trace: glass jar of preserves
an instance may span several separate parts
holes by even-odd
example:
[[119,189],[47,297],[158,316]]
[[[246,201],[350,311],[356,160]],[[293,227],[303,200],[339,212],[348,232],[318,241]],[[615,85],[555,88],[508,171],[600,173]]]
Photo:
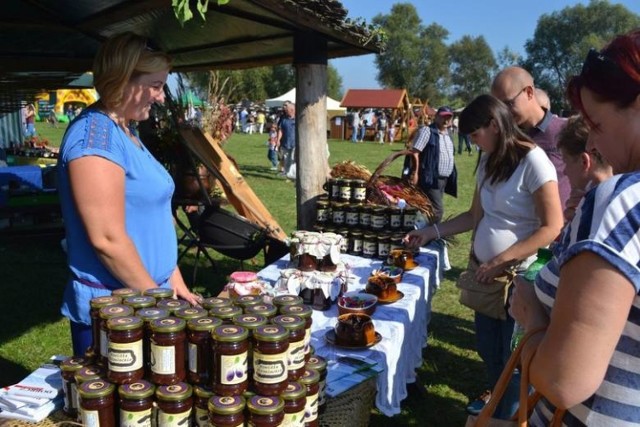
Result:
[[370,228],[371,224],[372,207],[368,205],[365,205],[360,208],[360,212],[359,223],[360,227],[365,230]]
[[337,225],[343,225],[345,222],[345,215],[346,217],[345,208],[345,204],[341,202],[333,202],[331,205],[331,216],[332,224]]
[[167,318],[169,314],[168,310],[155,308],[156,307],[150,307],[148,308],[143,308],[136,311],[136,316],[141,318],[144,322],[143,353],[143,357],[145,368],[145,378],[149,378],[151,374],[151,369],[150,365],[151,361],[150,352],[150,341],[152,332],[150,324],[152,320]]
[[106,371],[101,367],[97,365],[86,365],[81,368],[75,372],[74,377],[77,386],[85,382],[93,380],[104,379],[106,380]]
[[170,288],[166,288],[158,287],[144,290],[143,293],[144,296],[151,296],[155,298],[157,302],[166,299],[173,299],[173,290]]
[[300,378],[304,372],[305,364],[304,339],[305,337],[305,320],[298,316],[292,315],[280,315],[272,318],[272,323],[283,327],[289,331],[289,348],[287,354],[287,369],[288,381],[294,381]]
[[193,403],[193,390],[191,385],[183,382],[179,382],[172,385],[163,385],[158,387],[156,391],[156,397],[158,410],[157,419],[158,426],[167,427],[177,427],[190,426],[190,419],[192,415]]
[[244,418],[245,400],[243,396],[214,396],[208,401],[209,419],[211,427],[240,427],[244,426],[245,416]]
[[287,364],[289,344],[289,333],[284,327],[277,325],[264,325],[256,328],[253,335],[254,339],[253,364],[254,370],[253,378],[256,393],[263,396],[278,396],[285,390],[288,381]]
[[64,401],[63,410],[66,415],[72,418],[77,418],[78,414],[78,403],[77,384],[75,378],[75,373],[87,364],[87,359],[83,357],[78,357],[72,356],[63,360],[60,366],[63,383]]
[[95,297],[90,300],[90,314],[92,325],[92,353],[98,358],[102,352],[100,347],[101,341],[101,331],[100,326],[101,322],[99,312],[101,308],[111,305],[120,304],[122,300],[120,297],[108,296],[101,297]]
[[366,200],[366,181],[359,179],[353,179],[352,182],[352,194],[351,203],[364,203]]
[[274,427],[282,425],[284,418],[284,401],[280,398],[276,396],[264,396],[256,395],[247,400],[247,407],[249,411],[249,425],[256,427]]
[[329,219],[329,201],[316,201],[316,223],[321,224],[326,224]]
[[395,233],[390,236],[390,238],[389,253],[390,253],[395,250],[402,249],[403,249],[403,243],[404,233],[400,232],[401,233]]
[[363,233],[363,244],[362,257],[369,258],[377,258],[377,235],[374,233]]
[[225,307],[233,305],[231,300],[229,298],[215,297],[210,297],[202,300],[201,304],[204,309],[209,310],[215,307]]
[[305,426],[315,427],[319,426],[318,417],[319,379],[321,378],[317,370],[306,368],[304,374],[299,380],[302,385],[306,387],[306,399],[307,399],[305,411]]
[[214,396],[213,391],[208,387],[200,386],[196,385],[194,388],[195,399],[194,400],[194,413],[195,425],[198,427],[209,427],[209,414],[208,405],[209,399]]
[[350,179],[342,179],[340,182],[340,193],[338,199],[340,202],[347,203],[351,201],[352,195],[352,180]]
[[280,397],[284,402],[284,416],[283,425],[288,426],[304,426],[304,422],[306,402],[306,388],[297,381],[292,381],[287,384],[286,391],[282,393]]
[[187,378],[190,383],[195,384],[209,384],[212,366],[211,342],[212,344],[211,333],[214,328],[223,324],[220,319],[212,317],[202,317],[204,318],[191,319],[187,322],[188,360]]
[[175,315],[176,312],[181,309],[185,309],[191,307],[191,306],[188,302],[184,300],[174,299],[164,299],[157,302],[156,307],[166,309],[172,314],[170,315]]
[[388,220],[388,212],[386,207],[382,206],[377,206],[372,209],[370,229],[377,231],[383,230],[387,226]]
[[313,310],[309,306],[305,305],[300,305],[296,306],[287,306],[282,308],[281,313],[283,315],[289,315],[298,316],[305,320],[305,325],[304,350],[305,356],[305,360],[309,361],[308,360],[310,356],[311,344],[311,327],[313,322],[312,317]]
[[114,289],[111,293],[112,296],[123,298],[123,299],[129,297],[140,296],[141,292],[139,290],[123,287],[125,288]]
[[273,298],[272,302],[278,309],[280,313],[284,306],[303,305],[303,301],[302,297],[294,295],[280,295]]
[[398,230],[402,228],[403,224],[402,225],[403,219],[402,210],[396,206],[391,206],[389,209],[389,222],[388,227],[392,230]]
[[123,304],[131,307],[135,310],[138,310],[144,308],[154,307],[156,304],[155,298],[148,296],[131,296],[123,299],[122,302]]
[[268,321],[277,314],[277,307],[272,304],[262,303],[259,304],[250,306],[246,308],[245,313],[248,314],[258,315],[266,317]]
[[125,384],[134,382],[143,378],[144,374],[143,351],[143,322],[141,318],[133,316],[120,317],[112,318],[107,321],[108,335],[108,362],[107,379],[114,384]]
[[161,319],[153,320],[150,325],[152,332],[150,342],[150,361],[151,374],[150,378],[153,383],[159,385],[171,385],[179,383],[185,380],[186,376],[185,360],[186,348],[186,335],[185,331],[186,323],[183,319],[172,317]]
[[259,304],[263,302],[263,295],[244,295],[237,298],[236,297],[235,304],[243,309],[243,312],[246,312],[246,308],[253,305]]
[[227,306],[225,307],[214,307],[209,310],[209,315],[220,319],[225,324],[233,324],[232,320],[233,316],[242,314],[243,312],[242,308],[238,306]]
[[351,255],[360,256],[362,255],[363,247],[363,235],[362,231],[356,230],[350,230],[348,237],[348,246],[347,253]]
[[241,326],[248,330],[248,334],[249,348],[247,362],[247,373],[249,381],[249,387],[252,387],[253,375],[253,348],[254,344],[253,333],[258,326],[265,325],[268,321],[266,317],[260,315],[246,314],[241,314],[233,317],[232,320],[235,325]]
[[238,325],[222,325],[215,328],[212,333],[212,342],[213,364],[212,372],[211,376],[212,380],[212,388],[215,394],[221,396],[234,396],[241,395],[247,390],[248,380],[247,370],[249,342],[248,341],[248,330]]
[[390,235],[386,233],[380,233],[377,238],[377,258],[386,260],[389,254],[390,248]]
[[318,265],[318,261],[316,257],[308,253],[302,253],[297,256],[298,260],[298,269],[302,271],[312,271],[316,270]]
[[340,179],[331,178],[327,181],[327,185],[328,187],[326,190],[328,191],[328,195],[330,200],[338,200],[338,199],[340,195]]
[[115,426],[116,418],[114,392],[116,386],[102,379],[86,381],[78,386],[78,392],[80,397],[79,402],[79,408],[81,423],[86,426]]
[[154,400],[155,386],[147,381],[143,380],[139,380],[130,384],[120,385],[118,389],[119,403],[120,427],[152,427],[152,413]]
[[350,227],[357,227],[359,224],[360,206],[356,204],[348,204],[345,208],[345,224]]
[[417,208],[409,206],[404,208],[403,217],[403,230],[413,230],[414,228],[417,216]]
[[175,312],[174,316],[185,320],[187,322],[192,319],[196,319],[200,318],[207,317],[208,311],[200,307],[189,307],[180,309]]
[[328,372],[327,371],[327,361],[319,355],[314,355],[309,358],[305,367],[311,369],[318,371],[319,375],[319,380],[318,384],[319,386],[318,403],[319,413],[321,414],[323,410],[324,406],[326,402],[326,380]]
[[108,364],[108,337],[107,339],[108,332],[107,323],[109,319],[119,317],[131,316],[134,314],[134,310],[130,307],[122,304],[115,304],[103,307],[99,310],[100,322],[100,352],[97,356],[97,363],[106,367]]

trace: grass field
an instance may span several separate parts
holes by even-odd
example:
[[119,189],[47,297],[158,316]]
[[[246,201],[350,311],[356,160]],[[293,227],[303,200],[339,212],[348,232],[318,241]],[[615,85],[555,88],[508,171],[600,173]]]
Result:
[[[58,314],[67,275],[64,256],[60,246],[60,236],[55,236],[19,237],[0,240],[0,266],[4,279],[2,307],[4,321],[0,333],[0,385],[9,384],[18,380],[54,354],[70,354],[71,350],[67,321]],[[429,328],[429,346],[423,351],[424,363],[417,373],[423,388],[412,386],[402,406],[402,413],[390,420],[373,410],[371,426],[462,426],[466,418],[464,408],[468,400],[479,392],[485,380],[483,368],[474,348],[472,312],[459,304],[454,280],[466,265],[469,243],[469,234],[458,236],[457,243],[448,249],[452,266],[434,299],[433,314]],[[225,150],[236,159],[243,175],[258,196],[287,233],[295,230],[295,184],[279,177],[269,170],[265,135],[235,135],[225,144]],[[357,161],[372,171],[393,151],[402,149],[402,145],[352,144],[347,141],[329,140],[330,164],[349,159]],[[473,170],[477,157],[464,155],[456,157],[459,174],[459,199],[445,197],[445,216],[451,216],[468,209],[474,186]],[[210,295],[226,282],[226,275],[240,267],[238,262],[213,253],[219,271],[215,272],[200,260],[196,289],[206,295]],[[41,124],[37,130],[55,145],[59,144],[63,130],[48,128]],[[194,263],[194,254],[189,254],[180,265],[186,279],[190,278]],[[400,171],[401,159],[390,165],[384,173],[397,176]],[[257,258],[244,266],[256,270],[262,268],[261,259]]]

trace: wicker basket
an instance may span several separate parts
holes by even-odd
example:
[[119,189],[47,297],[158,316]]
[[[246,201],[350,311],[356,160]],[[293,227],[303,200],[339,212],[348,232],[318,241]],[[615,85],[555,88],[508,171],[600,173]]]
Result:
[[61,427],[82,426],[73,419],[65,415],[62,410],[57,410],[41,421],[37,423],[34,423],[20,420],[6,419],[0,419],[0,427]]
[[321,427],[365,427],[369,425],[369,421],[376,393],[376,378],[373,377],[334,398],[328,398],[324,411],[319,418],[319,423]]

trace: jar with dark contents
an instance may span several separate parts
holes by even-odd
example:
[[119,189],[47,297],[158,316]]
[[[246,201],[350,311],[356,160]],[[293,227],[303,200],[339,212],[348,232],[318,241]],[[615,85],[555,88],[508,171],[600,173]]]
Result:
[[125,384],[134,382],[143,378],[144,374],[143,351],[143,322],[141,318],[133,316],[120,317],[112,318],[107,321],[108,335],[108,362],[107,379],[114,384]]
[[109,319],[113,318],[131,316],[134,314],[134,310],[128,306],[120,304],[114,304],[116,305],[111,305],[101,308],[99,312],[100,320],[100,354],[98,355],[97,363],[106,367],[108,364],[108,330],[107,323]]
[[123,299],[129,297],[140,296],[141,292],[139,290],[123,287],[125,288],[114,289],[111,293],[112,296],[123,298]]
[[360,209],[359,205],[355,204],[348,204],[345,208],[345,224],[349,227],[357,227],[359,224],[359,219]]
[[149,378],[151,374],[151,369],[150,364],[151,360],[150,353],[150,341],[152,333],[150,323],[154,320],[161,319],[169,317],[169,313],[168,310],[155,308],[156,307],[150,307],[137,310],[136,316],[141,318],[144,323],[143,353],[143,357],[145,368],[145,378]]
[[243,309],[243,312],[246,312],[246,308],[250,306],[259,304],[263,302],[263,297],[260,295],[245,295],[235,298],[235,304]]
[[244,398],[241,396],[215,396],[209,399],[208,405],[210,426],[213,427],[240,427],[245,425],[244,421],[245,421],[244,411],[246,403]]
[[97,365],[86,365],[81,368],[75,372],[74,377],[77,386],[80,386],[82,383],[94,380],[97,380],[101,379],[106,380],[106,370],[101,367]]
[[306,402],[306,388],[297,381],[292,381],[287,384],[287,388],[280,396],[284,403],[284,414],[283,426],[304,426],[304,422]]
[[232,320],[234,324],[246,328],[249,334],[248,337],[249,345],[247,365],[247,373],[249,381],[249,387],[252,387],[253,377],[253,348],[254,344],[253,333],[255,329],[259,326],[267,324],[268,321],[266,317],[258,315],[246,314],[241,314],[233,317]]
[[364,230],[369,229],[371,224],[371,221],[372,207],[368,205],[365,205],[360,208],[359,216],[360,214],[359,221],[359,226]]
[[350,179],[342,179],[339,185],[340,187],[340,193],[338,199],[340,202],[347,203],[351,201],[352,195],[352,180]]
[[380,233],[377,238],[377,258],[381,259],[386,260],[389,254],[390,246],[390,235],[386,233]]
[[215,394],[221,396],[234,396],[241,395],[247,390],[248,382],[248,352],[249,346],[247,329],[240,326],[224,324],[215,328],[212,333],[212,342],[213,364],[211,376],[212,388]]
[[256,395],[247,400],[247,407],[249,411],[248,424],[255,427],[274,427],[282,425],[284,418],[284,402],[280,397],[274,396],[266,396]]
[[156,304],[155,298],[148,296],[130,296],[132,297],[127,297],[123,299],[122,303],[133,308],[134,310],[138,310],[144,308],[154,307]]
[[101,379],[97,380],[92,380],[82,383],[78,388],[79,398],[79,408],[81,423],[86,426],[107,426],[111,427],[116,425],[116,412],[114,395],[115,385]]
[[366,200],[366,181],[359,179],[353,179],[352,182],[352,192],[351,203],[364,203]]
[[328,223],[330,210],[329,209],[329,202],[325,201],[318,201],[316,204],[316,222],[319,224],[324,224]]
[[345,222],[346,213],[345,212],[345,204],[341,202],[331,202],[331,222],[335,225],[343,225]]
[[340,228],[335,232],[343,238],[339,240],[339,244],[340,252],[342,253],[346,253],[348,248],[348,239],[349,229],[347,228]]
[[360,256],[362,255],[363,235],[362,231],[358,230],[351,230],[348,235],[348,244],[347,253],[351,255]]
[[383,230],[387,225],[388,221],[388,212],[386,207],[382,206],[375,206],[372,210],[370,227],[372,230],[379,231]]
[[414,229],[418,211],[416,207],[408,206],[404,210],[403,215],[403,219],[402,228],[407,231],[413,230]]
[[403,223],[402,225],[403,217],[403,210],[396,206],[391,206],[389,209],[389,221],[388,228],[392,230],[398,230],[402,229]]
[[220,319],[212,317],[202,317],[204,318],[192,319],[187,322],[188,356],[188,362],[187,377],[189,382],[193,384],[209,384],[212,367],[211,338],[211,333],[215,327],[219,326],[223,323]]
[[144,380],[140,380],[130,384],[120,385],[118,389],[119,401],[119,411],[120,427],[152,427],[152,415],[154,399],[155,387],[156,386]]
[[316,370],[306,368],[304,374],[299,380],[302,385],[306,387],[307,394],[306,395],[307,400],[305,410],[305,426],[315,427],[319,426],[318,415],[319,384],[320,376]]
[[305,355],[305,359],[307,362],[310,356],[311,346],[311,327],[313,322],[312,317],[313,310],[309,306],[305,305],[300,305],[296,306],[287,306],[282,308],[281,313],[283,315],[288,315],[301,317],[305,322],[304,350]]
[[278,325],[264,325],[256,328],[253,335],[254,339],[253,364],[254,370],[253,378],[254,380],[254,388],[257,394],[264,396],[278,396],[285,390],[288,380],[287,362],[288,358],[289,340],[290,333],[283,327]]
[[208,311],[202,308],[198,307],[187,307],[189,308],[184,308],[177,310],[174,314],[174,316],[183,319],[187,322],[192,319],[196,319],[200,318],[207,317]]
[[305,367],[309,369],[316,370],[319,374],[319,390],[318,401],[319,415],[323,412],[326,401],[326,389],[327,367],[327,361],[319,355],[314,355],[309,358]]
[[245,309],[245,314],[259,315],[266,317],[268,321],[277,314],[277,307],[272,304],[263,303],[258,304],[250,306]]
[[183,382],[179,382],[172,385],[165,385],[159,386],[156,390],[156,397],[158,410],[157,417],[157,425],[164,427],[182,427],[191,425],[190,421],[193,410],[193,390],[191,385]]
[[401,232],[400,233],[396,233],[392,234],[390,238],[389,253],[390,253],[395,250],[403,249],[403,242],[404,234],[405,233]]
[[284,327],[289,333],[289,348],[287,354],[287,369],[288,381],[294,381],[300,378],[304,372],[305,366],[304,337],[305,339],[305,320],[301,317],[293,315],[280,315],[272,318],[272,323]]
[[100,326],[101,322],[99,314],[99,310],[104,307],[111,305],[120,304],[122,300],[120,297],[108,296],[104,296],[90,299],[90,314],[92,325],[92,352],[95,357],[99,357],[102,352],[101,347],[100,349],[101,339]]
[[377,235],[374,233],[363,233],[363,244],[362,257],[367,258],[377,258],[377,251],[378,247],[377,240]]
[[213,391],[208,387],[198,385],[194,387],[194,393],[195,397],[194,402],[194,413],[195,425],[198,427],[209,427],[209,414],[208,405],[209,399],[214,396]]
[[215,307],[227,307],[233,305],[231,300],[229,298],[215,297],[210,297],[202,300],[201,304],[204,309],[209,310]]
[[151,296],[155,298],[157,302],[167,299],[173,299],[173,290],[170,288],[166,288],[158,287],[144,290],[143,293],[144,296]]
[[272,303],[277,307],[280,312],[284,306],[302,305],[303,301],[302,297],[294,295],[279,295],[273,298]]
[[156,306],[159,308],[167,309],[174,317],[176,312],[181,309],[185,309],[191,307],[191,306],[188,302],[184,300],[174,299],[164,299],[157,302]]
[[221,319],[224,324],[233,324],[232,320],[233,316],[242,314],[243,312],[242,308],[238,306],[230,306],[226,307],[214,307],[209,310],[209,315],[217,318]]
[[87,359],[83,357],[68,357],[62,361],[60,366],[63,383],[64,401],[63,412],[68,416],[75,419],[78,414],[78,403],[77,384],[75,378],[75,373],[87,364]]
[[157,385],[171,385],[179,383],[185,380],[186,376],[185,358],[186,350],[186,331],[185,333],[186,322],[182,319],[171,317],[161,319],[153,320],[150,325],[152,332],[150,342],[150,362],[151,374],[150,378],[153,383]]
[[328,180],[329,186],[329,199],[335,201],[339,199],[340,195],[340,191],[341,179],[332,179],[334,178]]

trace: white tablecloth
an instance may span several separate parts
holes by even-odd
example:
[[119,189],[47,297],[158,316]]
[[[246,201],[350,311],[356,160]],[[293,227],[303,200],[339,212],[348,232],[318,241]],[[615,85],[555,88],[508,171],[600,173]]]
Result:
[[[405,296],[394,304],[377,306],[373,319],[376,331],[382,335],[381,343],[364,350],[346,350],[328,344],[325,338],[326,332],[334,328],[337,318],[337,307],[335,303],[329,311],[313,311],[312,343],[317,354],[325,358],[330,362],[346,355],[353,357],[363,356],[374,360],[384,369],[377,378],[377,386],[376,407],[387,416],[397,415],[401,410],[401,402],[407,395],[407,384],[415,381],[416,377],[415,370],[422,365],[422,349],[427,345],[427,326],[431,316],[431,300],[440,283],[443,273],[449,266],[446,248],[442,242],[433,242],[426,248],[422,248],[415,260],[420,266],[405,273],[398,288]],[[349,290],[363,289],[372,270],[380,267],[383,261],[351,256],[342,254],[342,261],[349,265],[355,278],[349,282]],[[290,259],[287,255],[259,272],[258,276],[274,285],[282,269],[287,268]]]

